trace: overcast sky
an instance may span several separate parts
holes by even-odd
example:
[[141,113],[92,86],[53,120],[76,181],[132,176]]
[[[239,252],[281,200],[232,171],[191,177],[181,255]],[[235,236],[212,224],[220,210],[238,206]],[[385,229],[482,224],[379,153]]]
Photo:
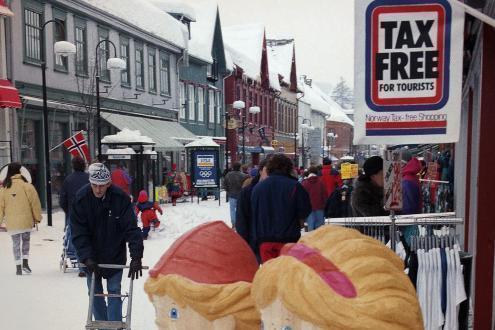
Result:
[[354,25],[354,1],[348,0],[217,0],[219,4],[222,26],[228,26],[249,23],[263,23],[266,28],[267,36],[274,35],[290,35],[294,37],[296,45],[296,58],[298,75],[306,74],[315,81],[329,83],[333,85],[338,81],[340,76],[344,77],[350,87],[353,87]]

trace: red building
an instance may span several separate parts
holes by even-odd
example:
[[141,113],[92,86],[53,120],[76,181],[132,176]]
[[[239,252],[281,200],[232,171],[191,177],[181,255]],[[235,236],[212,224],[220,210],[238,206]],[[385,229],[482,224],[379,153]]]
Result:
[[[228,118],[227,133],[227,147],[230,157],[230,163],[234,161],[242,161],[243,145],[242,140],[244,136],[245,164],[258,164],[260,156],[273,152],[272,143],[274,131],[274,111],[273,107],[275,92],[270,86],[265,32],[263,25],[248,25],[227,28],[223,29],[227,55],[232,61],[232,74],[225,79],[225,105]],[[245,109],[234,109],[233,105],[234,101],[245,101]],[[249,109],[256,106],[260,108],[260,112],[256,114],[250,113]],[[242,116],[244,116],[244,127],[242,127]],[[245,44],[247,39],[249,44]]]

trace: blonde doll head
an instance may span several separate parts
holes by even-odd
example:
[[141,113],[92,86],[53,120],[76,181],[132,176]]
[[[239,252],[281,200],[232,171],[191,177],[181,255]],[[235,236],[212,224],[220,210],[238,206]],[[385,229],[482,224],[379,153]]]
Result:
[[403,262],[389,249],[379,242],[350,229],[334,226],[325,226],[307,235],[303,236],[297,244],[289,244],[284,247],[281,256],[266,263],[257,273],[253,282],[252,293],[256,306],[260,310],[265,330],[305,329],[422,329],[423,324],[420,309],[413,286],[403,271]]

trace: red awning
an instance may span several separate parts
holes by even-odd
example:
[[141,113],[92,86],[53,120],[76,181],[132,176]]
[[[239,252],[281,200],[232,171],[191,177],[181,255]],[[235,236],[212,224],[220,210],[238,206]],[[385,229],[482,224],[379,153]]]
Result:
[[14,16],[13,12],[9,9],[7,5],[6,5],[4,0],[0,0],[0,16]]
[[9,81],[4,79],[0,79],[0,107],[5,108],[21,108],[21,103],[19,95],[17,89],[11,85]]

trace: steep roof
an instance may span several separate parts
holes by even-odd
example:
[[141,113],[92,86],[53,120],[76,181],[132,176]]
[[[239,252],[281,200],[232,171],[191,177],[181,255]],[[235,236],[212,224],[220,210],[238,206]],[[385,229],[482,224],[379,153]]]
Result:
[[291,73],[293,56],[294,48],[294,40],[291,38],[282,43],[271,42],[267,42],[267,46],[269,69],[270,73],[275,72],[282,76],[282,80],[286,83],[290,85],[291,83]]
[[195,9],[184,1],[178,0],[147,0],[152,3],[159,8],[170,14],[182,15],[190,21],[196,21],[196,15],[197,13]]
[[233,63],[242,69],[247,76],[255,80],[261,80],[261,65],[263,46],[263,42],[265,30],[263,24],[249,24],[245,25],[232,26],[223,28],[223,36],[225,47],[228,52]]
[[196,21],[191,24],[191,38],[189,42],[189,54],[205,61],[209,63],[213,63],[212,52],[215,30],[215,25],[217,20],[218,6],[216,1],[202,0],[204,1],[194,2],[191,4],[196,12]]
[[170,15],[160,10],[147,0],[122,1],[120,0],[80,0],[80,1],[103,11],[110,15],[114,16],[122,21],[146,31],[158,38],[184,49],[187,48],[188,40],[188,32],[186,27],[175,19]]

